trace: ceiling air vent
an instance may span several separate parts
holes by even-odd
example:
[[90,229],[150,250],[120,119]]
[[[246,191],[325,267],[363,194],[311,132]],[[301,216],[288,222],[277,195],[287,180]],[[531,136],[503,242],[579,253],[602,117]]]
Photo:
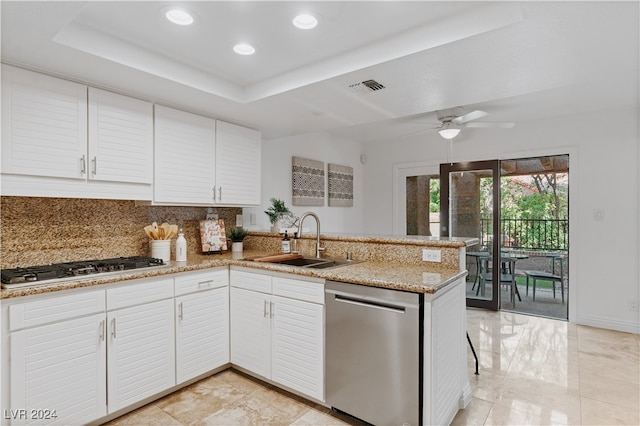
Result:
[[359,93],[367,93],[380,90],[385,88],[384,85],[374,80],[367,80],[362,82],[353,84],[349,86],[354,92]]

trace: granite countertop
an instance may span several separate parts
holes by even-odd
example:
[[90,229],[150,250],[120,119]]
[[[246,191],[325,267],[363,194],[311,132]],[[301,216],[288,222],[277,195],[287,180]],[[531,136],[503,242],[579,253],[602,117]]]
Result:
[[0,290],[0,299],[6,299],[70,289],[94,286],[142,278],[157,277],[182,272],[199,270],[221,266],[239,266],[268,271],[293,274],[324,279],[413,292],[433,294],[457,279],[466,275],[466,271],[442,268],[431,264],[409,265],[375,261],[354,262],[354,264],[330,269],[311,269],[272,263],[248,261],[242,259],[274,254],[257,250],[245,251],[239,254],[230,252],[210,255],[190,254],[186,262],[171,262],[170,266],[150,269],[143,269],[106,276],[94,275],[77,280],[47,284],[42,284],[26,287]]
[[[361,242],[391,244],[416,245],[434,247],[452,247],[457,248],[479,244],[480,240],[475,237],[446,237],[424,236],[386,235],[335,233],[321,233],[321,241],[328,241]],[[274,234],[268,231],[261,231],[249,230],[250,235],[265,236],[273,236]],[[305,232],[301,238],[315,238],[315,232]]]

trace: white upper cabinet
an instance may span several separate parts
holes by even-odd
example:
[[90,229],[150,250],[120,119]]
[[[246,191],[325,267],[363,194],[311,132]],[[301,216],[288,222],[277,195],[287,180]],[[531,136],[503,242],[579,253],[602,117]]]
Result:
[[87,151],[87,86],[12,67],[2,65],[2,173],[84,179],[85,162]]
[[89,118],[88,178],[107,181],[153,184],[153,105],[148,102],[89,87]]
[[255,130],[217,120],[216,135],[216,184],[218,191],[216,202],[220,204],[231,205],[255,205],[260,204],[261,162],[261,133]]
[[10,195],[148,200],[152,199],[153,167],[153,107],[151,103],[22,69],[2,65],[2,154],[3,194]]
[[214,201],[215,158],[215,120],[205,117],[157,105],[155,105],[155,144],[154,203],[177,204],[213,205]]
[[261,134],[255,130],[182,111],[155,105],[155,160],[154,183],[154,204],[171,204],[221,206],[256,205],[260,203]]

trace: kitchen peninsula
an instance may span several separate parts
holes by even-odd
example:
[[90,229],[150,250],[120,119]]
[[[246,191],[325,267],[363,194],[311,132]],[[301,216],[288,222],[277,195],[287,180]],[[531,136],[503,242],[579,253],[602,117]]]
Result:
[[[317,295],[324,293],[324,281],[336,281],[422,294],[424,298],[424,324],[422,355],[422,424],[441,424],[450,422],[459,408],[465,407],[471,398],[467,372],[465,331],[466,323],[464,281],[464,262],[466,246],[476,243],[475,239],[437,239],[426,237],[405,237],[321,235],[327,258],[344,259],[349,252],[354,260],[353,264],[336,268],[312,269],[280,264],[245,260],[279,252],[280,235],[263,232],[251,232],[245,243],[246,250],[240,254],[205,255],[190,253],[187,262],[149,271],[130,272],[102,278],[96,276],[79,281],[2,290],[2,365],[4,377],[11,377],[3,383],[3,407],[18,409],[26,407],[16,405],[29,391],[26,376],[20,379],[26,386],[16,386],[16,374],[28,374],[26,366],[9,365],[8,350],[15,351],[21,335],[40,327],[31,328],[27,318],[18,319],[27,314],[29,304],[52,303],[60,297],[81,297],[98,292],[98,300],[106,291],[107,309],[101,305],[91,313],[100,325],[88,331],[109,336],[101,343],[103,350],[117,334],[111,323],[109,303],[109,291],[124,299],[127,289],[136,285],[151,287],[150,291],[160,295],[165,291],[169,316],[168,324],[175,320],[176,336],[167,339],[178,344],[181,333],[178,323],[190,314],[186,297],[202,298],[204,293],[181,294],[183,290],[200,284],[193,282],[205,274],[211,274],[212,291],[217,291],[230,308],[230,324],[226,323],[227,348],[215,367],[187,379],[180,375],[180,356],[170,360],[178,373],[166,379],[168,384],[161,390],[118,405],[112,402],[116,396],[109,393],[109,406],[86,415],[82,422],[108,420],[213,373],[232,366],[288,390],[325,405],[323,380],[311,391],[277,377],[277,364],[264,371],[242,364],[242,357],[233,355],[243,346],[236,344],[239,331],[238,318],[247,319],[247,313],[235,311],[239,300],[233,296],[247,290],[247,277],[253,282],[268,283],[268,290],[251,288],[252,292],[266,297],[264,304],[265,315],[260,301],[260,319],[272,316],[272,303],[299,298],[307,305],[320,309],[320,318],[324,321],[324,299],[305,300],[295,293],[298,287]],[[309,256],[313,253],[315,240],[306,236],[300,240],[302,255]],[[423,249],[438,250],[441,256],[441,262],[422,262]],[[324,373],[324,357],[315,362],[316,373]],[[324,331],[317,335],[319,348],[323,348]],[[292,292],[277,293],[287,288]]]

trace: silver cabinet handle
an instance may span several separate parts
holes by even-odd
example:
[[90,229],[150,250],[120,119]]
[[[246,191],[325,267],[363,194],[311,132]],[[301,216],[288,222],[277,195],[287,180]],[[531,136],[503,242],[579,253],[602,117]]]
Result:
[[268,317],[267,304],[269,303],[265,300],[264,299],[264,304],[263,317]]
[[111,322],[111,335],[114,340],[117,336],[116,335],[116,318],[113,318]]
[[213,285],[213,280],[209,280],[205,281],[202,281],[198,282],[198,287],[211,287],[212,283]]
[[219,190],[219,194],[218,199],[220,201],[222,201],[222,189],[220,185],[218,192]]
[[184,320],[184,311],[183,304],[182,301],[179,305],[179,318],[180,320]]
[[102,320],[100,323],[100,332],[99,337],[100,341],[104,341],[105,339],[105,320]]
[[86,172],[86,158],[83,154],[80,160],[81,170],[80,169],[81,175],[84,175]]
[[216,200],[216,186],[214,186],[213,189],[213,201],[215,204]]
[[92,160],[92,175],[94,175],[94,177],[97,173],[97,157],[94,156]]
[[274,303],[272,302],[270,302],[270,318],[273,318],[274,316]]

